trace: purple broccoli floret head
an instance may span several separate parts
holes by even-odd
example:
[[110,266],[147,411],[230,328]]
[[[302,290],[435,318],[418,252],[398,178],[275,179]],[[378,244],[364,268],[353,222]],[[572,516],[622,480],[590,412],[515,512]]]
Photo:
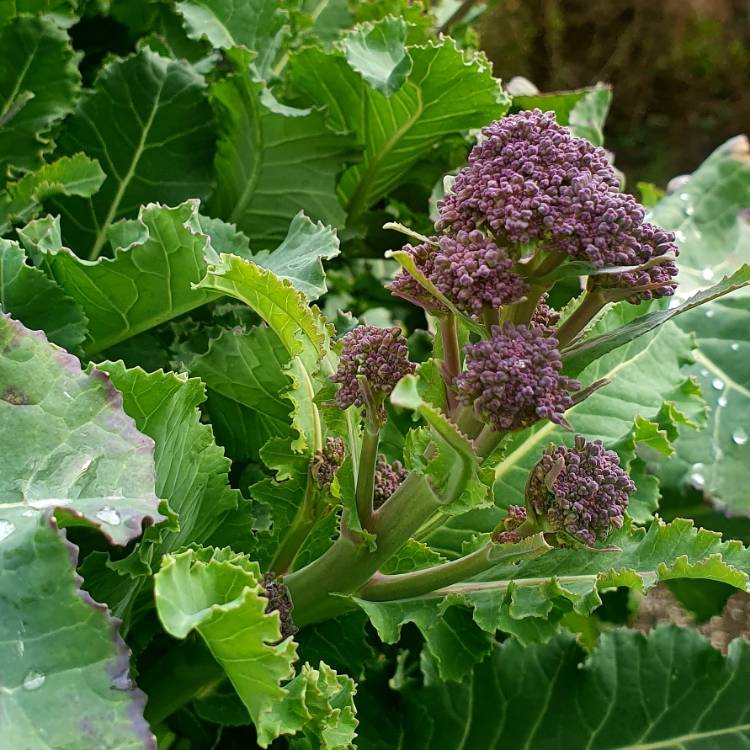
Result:
[[480,317],[484,308],[496,309],[503,305],[518,302],[527,290],[527,284],[520,276],[512,271],[513,262],[502,249],[478,230],[468,232],[460,231],[453,237],[447,236],[441,237],[433,263],[431,279],[437,288],[462,311],[476,318]]
[[501,243],[521,246],[543,242],[545,248],[590,262],[596,267],[640,264],[644,255],[650,257],[653,249],[648,230],[642,229],[646,211],[632,196],[620,192],[617,175],[608,161],[606,152],[557,124],[554,114],[534,110],[519,113],[494,122],[482,131],[484,138],[472,150],[467,165],[458,175],[450,191],[439,204],[440,217],[436,228],[454,234],[487,226]]
[[364,403],[358,377],[364,375],[375,398],[382,398],[388,395],[402,377],[414,371],[415,365],[409,361],[407,343],[399,327],[383,328],[371,326],[362,326],[354,329],[342,337],[342,350],[337,370],[331,380],[342,385],[335,396],[338,404],[342,409],[352,405],[360,406]]
[[604,448],[600,441],[587,441],[581,436],[576,436],[573,448],[550,445],[530,473],[526,490],[526,502],[538,518],[546,520],[547,526],[556,531],[565,532],[587,545],[606,538],[612,527],[621,527],[629,497],[635,490],[635,485],[620,465],[618,454]]
[[522,429],[542,419],[548,419],[559,424],[564,424],[564,413],[573,403],[570,391],[580,388],[578,382],[560,374],[562,364],[557,340],[540,326],[529,327],[507,323],[501,326],[492,326],[491,338],[465,347],[466,369],[456,377],[455,382],[459,400],[466,405],[473,404],[476,414],[499,432]]
[[374,486],[373,507],[376,509],[383,505],[399,487],[406,478],[408,472],[398,460],[390,464],[383,454],[379,454],[377,458],[374,481]]

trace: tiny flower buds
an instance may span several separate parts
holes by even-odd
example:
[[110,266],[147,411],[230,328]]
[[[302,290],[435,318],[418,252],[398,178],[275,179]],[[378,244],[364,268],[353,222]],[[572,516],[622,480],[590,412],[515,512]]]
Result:
[[337,437],[327,439],[326,443],[322,450],[317,451],[311,463],[311,469],[313,477],[320,488],[326,490],[330,489],[332,483],[336,473],[345,460],[345,450],[343,440]]
[[524,428],[542,419],[548,419],[559,424],[564,424],[564,413],[573,403],[570,391],[580,388],[578,382],[560,374],[561,362],[556,339],[543,328],[506,324],[492,327],[492,338],[465,346],[466,370],[455,378],[459,401],[466,405],[473,404],[476,414],[497,431],[510,431]]
[[611,528],[621,526],[629,497],[635,490],[635,485],[620,466],[618,454],[604,448],[600,441],[588,442],[581,436],[576,436],[573,448],[550,445],[530,473],[526,489],[526,502],[529,510],[543,527],[553,531],[563,532],[588,545],[606,538]]
[[269,613],[277,611],[280,617],[282,638],[286,638],[294,635],[299,630],[294,624],[292,618],[292,611],[293,607],[287,587],[277,580],[274,573],[269,572],[264,575],[263,581],[264,593],[268,600],[268,604],[265,611]]
[[383,454],[379,454],[377,460],[375,472],[374,486],[373,507],[376,509],[383,505],[398,488],[408,475],[407,471],[398,460],[389,464]]
[[398,327],[382,328],[371,326],[361,326],[347,333],[342,339],[342,351],[337,371],[332,377],[332,381],[341,385],[336,395],[336,400],[341,409],[352,405],[360,406],[365,402],[359,378],[364,378],[373,397],[380,401],[392,391],[396,384],[404,375],[412,373],[416,366],[408,360],[408,348],[406,340]]

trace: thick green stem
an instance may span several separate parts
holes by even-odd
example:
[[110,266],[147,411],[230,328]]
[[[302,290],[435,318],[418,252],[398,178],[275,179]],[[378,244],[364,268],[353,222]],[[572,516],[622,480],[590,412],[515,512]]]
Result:
[[320,557],[305,567],[284,578],[294,605],[294,623],[301,626],[330,618],[352,607],[345,597],[335,595],[354,593],[442,506],[423,474],[412,472],[393,495],[372,516],[371,532],[376,535],[377,548],[371,551],[364,541],[357,541],[343,535]]
[[450,562],[423,570],[403,574],[391,575],[375,574],[362,588],[358,593],[361,598],[373,601],[386,601],[419,596],[430,591],[464,581],[501,563],[505,563],[537,557],[552,549],[544,539],[543,534],[540,533],[513,544],[500,544],[489,542],[470,554]]
[[476,452],[481,458],[485,458],[491,454],[499,444],[505,435],[505,432],[497,432],[491,429],[490,425],[485,425],[481,432],[474,442]]
[[268,569],[279,575],[283,575],[291,568],[295,558],[316,521],[314,510],[312,506],[313,494],[313,479],[309,477],[302,503],[299,507],[292,523],[276,551]]
[[530,322],[542,296],[548,291],[549,287],[545,285],[531,285],[528,290],[523,301],[513,307],[513,322],[517,324],[527,324]]
[[145,711],[145,716],[151,725],[159,724],[200,694],[209,693],[226,680],[226,675],[223,669],[215,660],[201,639],[193,637],[183,641],[144,668],[138,680],[138,686],[148,694],[148,701]]
[[600,292],[593,291],[586,291],[580,303],[571,314],[557,329],[555,334],[561,348],[570,343],[590,322],[599,311],[606,305],[607,301]]
[[481,431],[484,426],[475,414],[473,406],[460,404],[452,416],[454,423],[462,433],[472,439],[476,437]]
[[457,405],[456,396],[452,386],[455,378],[461,371],[461,363],[456,320],[455,315],[450,314],[440,319],[440,330],[443,347],[443,357],[441,369],[444,381],[449,412],[453,411]]
[[361,527],[368,530],[370,529],[373,510],[374,484],[380,433],[378,425],[370,424],[368,420],[362,439],[356,489],[356,502],[358,515]]

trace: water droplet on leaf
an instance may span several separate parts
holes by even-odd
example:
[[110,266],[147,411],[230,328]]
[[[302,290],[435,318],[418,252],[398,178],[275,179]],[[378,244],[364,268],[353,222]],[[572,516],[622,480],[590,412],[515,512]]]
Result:
[[8,537],[15,531],[15,524],[9,521],[4,519],[0,519],[0,541],[2,541]]
[[711,280],[714,276],[714,270],[710,268],[705,268],[702,272],[702,278],[705,280]]
[[720,378],[714,378],[712,381],[712,387],[716,390],[721,390],[723,389],[725,384],[724,383]]
[[31,691],[38,689],[45,683],[46,677],[44,674],[34,670],[30,670],[23,679],[23,684],[24,689]]
[[675,239],[679,242],[681,243],[685,241],[685,235],[681,230],[677,230],[674,234],[675,234]]
[[707,309],[709,310],[706,310],[705,315],[707,318],[711,318],[714,316],[715,312],[715,311],[711,309]]
[[724,395],[722,395],[718,400],[718,405],[721,407],[726,407],[728,403],[728,398]]
[[748,434],[744,429],[740,427],[732,433],[732,439],[734,443],[741,446],[746,444],[748,441]]
[[113,508],[106,506],[100,510],[95,514],[98,519],[110,525],[115,526],[119,525],[121,522],[120,514]]
[[731,348],[732,351],[738,351],[739,349],[739,344],[737,343],[733,343],[730,348]]
[[690,199],[690,195],[686,192],[684,192],[679,195],[679,198],[684,201],[688,201]]
[[703,464],[695,464],[692,468],[691,472],[688,478],[690,485],[697,490],[702,490],[705,485],[705,479],[703,473]]

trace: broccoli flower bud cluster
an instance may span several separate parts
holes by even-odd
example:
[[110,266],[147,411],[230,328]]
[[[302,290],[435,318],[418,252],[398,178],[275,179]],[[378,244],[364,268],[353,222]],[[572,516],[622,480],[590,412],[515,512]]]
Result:
[[269,613],[274,611],[278,611],[280,616],[282,638],[286,638],[295,634],[299,630],[294,624],[292,618],[292,613],[293,605],[287,587],[277,580],[274,573],[269,572],[264,575],[263,581],[264,594],[269,601],[264,612]]
[[507,323],[501,326],[493,326],[490,339],[467,345],[465,349],[466,369],[454,379],[459,401],[466,405],[473,404],[476,414],[496,431],[508,431],[522,429],[542,419],[548,419],[559,424],[565,424],[564,413],[573,403],[570,392],[581,387],[578,382],[560,374],[562,363],[556,339],[540,326],[524,326]]
[[527,521],[528,515],[526,508],[522,506],[512,505],[508,507],[506,519],[503,522],[502,529],[493,534],[493,540],[497,543],[516,543],[520,541],[522,536],[518,529]]
[[[439,202],[440,217],[436,229],[452,234],[488,227],[499,241],[510,246],[543,245],[545,249],[559,252],[592,263],[595,267],[642,264],[648,259],[666,252],[677,253],[673,235],[644,222],[645,210],[632,196],[619,192],[619,182],[604,150],[572,134],[556,123],[554,114],[533,110],[507,117],[493,123],[482,131],[485,138],[472,149],[467,166],[458,174],[450,193]],[[651,296],[670,294],[674,288],[665,275],[666,264],[649,274],[666,283],[652,285]],[[622,285],[640,284],[640,278],[616,277]]]
[[375,470],[374,484],[373,507],[376,509],[383,505],[399,487],[408,475],[407,471],[399,461],[389,463],[383,454],[378,454]]
[[416,366],[409,361],[407,341],[398,327],[382,328],[371,326],[360,326],[347,333],[342,339],[342,350],[337,370],[331,378],[333,382],[341,385],[336,394],[336,401],[343,410],[352,405],[360,406],[364,403],[362,391],[358,377],[364,377],[374,398],[381,399],[390,394],[398,381],[407,374],[414,372]]
[[329,437],[322,449],[316,452],[311,462],[311,468],[313,476],[316,482],[321,489],[328,490],[331,486],[336,473],[343,463],[345,458],[345,449],[343,440],[338,437]]
[[620,465],[618,454],[604,448],[600,441],[587,441],[580,435],[575,437],[574,448],[550,445],[530,473],[526,489],[526,503],[538,518],[546,520],[546,525],[555,531],[565,532],[581,542],[590,545],[596,541],[605,539],[612,527],[621,527],[629,497],[635,490],[635,485]]
[[[435,286],[441,293],[461,311],[476,318],[480,317],[484,308],[496,309],[503,305],[511,304],[521,299],[527,290],[527,285],[523,278],[512,271],[513,262],[507,253],[481,232],[476,230],[469,232],[460,231],[454,236],[433,237],[429,242],[415,246],[406,245],[403,249],[411,255],[417,267]],[[402,270],[389,286],[392,293],[419,305],[429,312],[438,315],[448,313],[445,305],[435,299],[406,272]]]
[[527,284],[520,276],[512,271],[513,262],[504,251],[479,231],[464,232],[460,230],[455,237],[445,236],[440,238],[439,247],[434,259],[431,279],[437,288],[463,312],[479,319],[484,308],[497,309],[501,306],[514,303],[521,299],[527,290]]

